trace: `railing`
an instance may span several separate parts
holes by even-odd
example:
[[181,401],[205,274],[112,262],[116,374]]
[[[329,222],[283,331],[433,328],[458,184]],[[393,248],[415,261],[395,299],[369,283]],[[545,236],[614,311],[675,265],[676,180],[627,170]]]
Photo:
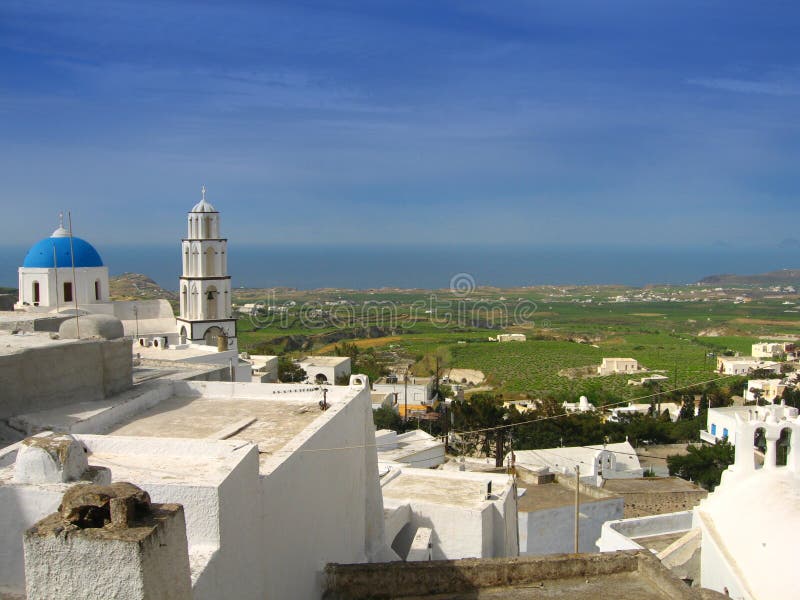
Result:
[[700,430],[699,434],[701,440],[714,444],[718,441],[715,435],[712,434],[705,430]]

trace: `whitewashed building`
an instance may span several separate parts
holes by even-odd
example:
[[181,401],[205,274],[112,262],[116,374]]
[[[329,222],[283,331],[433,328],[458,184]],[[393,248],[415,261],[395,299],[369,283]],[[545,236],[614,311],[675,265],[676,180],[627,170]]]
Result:
[[768,370],[776,373],[780,373],[781,367],[780,363],[765,360],[753,357],[727,357],[721,356],[717,358],[717,369],[719,373],[729,375],[747,375],[756,370]]
[[442,464],[446,461],[444,441],[420,429],[415,429],[402,434],[399,434],[392,430],[377,430],[376,435],[376,440],[379,462],[390,462],[400,464],[412,468],[432,468]]
[[508,475],[500,474],[434,470],[403,467],[389,467],[384,469],[381,480],[384,507],[386,512],[385,538],[397,555],[409,561],[455,559],[468,557],[485,558],[513,557],[519,555],[516,488]]
[[320,384],[327,383],[332,385],[341,378],[349,376],[351,371],[351,359],[348,357],[332,356],[309,356],[297,362],[298,364],[306,373],[307,381]]
[[[601,479],[626,478],[635,478],[642,477],[643,473],[636,451],[628,441],[620,443],[590,446],[564,447],[534,450],[522,450],[513,452],[515,464],[533,472],[538,472],[546,469],[552,473],[574,475],[576,467],[580,468],[581,481],[591,485],[600,485]],[[507,462],[511,460],[510,454],[505,457]]]
[[764,401],[774,403],[783,393],[786,387],[785,381],[778,379],[759,379],[757,380],[748,380],[744,390],[744,398],[746,402]]
[[562,408],[568,413],[573,413],[594,412],[596,409],[594,405],[589,402],[587,396],[580,396],[579,401],[575,403],[571,403],[566,401],[562,403]]
[[498,334],[496,338],[498,342],[525,342],[527,338],[525,334],[517,333],[510,333],[506,334]]
[[626,406],[622,406],[611,408],[608,420],[614,422],[621,422],[626,417],[634,415],[648,415],[654,409],[661,412],[668,411],[671,421],[676,422],[679,416],[681,407],[677,403],[671,402],[661,402],[654,405],[647,403],[630,403]]
[[[155,502],[179,503],[184,506],[193,598],[313,598],[321,596],[325,563],[398,559],[383,541],[384,520],[367,377],[353,376],[349,386],[333,386],[327,394],[327,410],[320,407],[321,392],[312,385],[163,381],[153,382],[99,402],[78,402],[16,417],[17,426],[34,431],[47,427],[71,434],[75,443],[49,437],[15,444],[0,451],[0,594],[23,594],[26,585],[22,548],[23,531],[56,509],[65,490],[77,481],[129,481],[147,491]],[[83,462],[73,460],[72,445]]]
[[712,443],[726,439],[732,444],[736,444],[737,424],[739,420],[759,419],[763,420],[771,418],[780,422],[795,419],[798,415],[798,409],[789,406],[772,404],[760,406],[736,406],[709,408],[707,415],[707,429],[699,431],[702,440]]
[[247,355],[243,358],[250,362],[252,381],[262,383],[274,383],[278,381],[278,356],[266,355]]
[[796,344],[793,342],[759,342],[752,345],[752,356],[756,358],[769,359],[780,357],[782,355],[787,355],[787,358],[794,358]]
[[[602,551],[634,550],[643,548],[636,539],[670,536],[674,541],[656,555],[662,563],[682,578],[692,580],[693,585],[716,591],[727,597],[748,600],[767,600],[796,597],[795,557],[800,546],[794,533],[800,529],[800,510],[796,499],[800,496],[800,447],[795,443],[800,433],[800,421],[795,410],[780,417],[773,406],[767,406],[765,411],[734,414],[729,437],[735,445],[735,462],[723,472],[720,485],[693,510],[611,522],[605,525],[598,544]],[[765,450],[763,454],[754,446],[762,443]]]
[[624,374],[636,373],[640,370],[640,366],[637,360],[632,358],[603,358],[601,364],[598,368],[598,374],[601,375]]
[[373,383],[373,391],[379,393],[388,393],[396,396],[398,409],[402,412],[407,402],[410,411],[412,406],[416,406],[425,407],[430,405],[433,393],[433,387],[432,378],[418,377],[409,377],[407,381],[400,379],[396,379],[391,382],[387,382],[384,378]]

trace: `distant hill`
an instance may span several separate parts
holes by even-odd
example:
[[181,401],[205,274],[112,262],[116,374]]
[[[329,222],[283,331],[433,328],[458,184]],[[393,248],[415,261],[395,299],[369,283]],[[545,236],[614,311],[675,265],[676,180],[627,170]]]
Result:
[[18,298],[18,290],[11,288],[0,288],[0,311],[8,311],[13,310],[13,307]]
[[133,273],[125,273],[110,278],[110,293],[113,300],[124,300],[165,299],[172,302],[176,302],[178,298],[176,293],[164,289],[151,279],[143,274]]
[[758,285],[762,286],[777,285],[791,285],[795,286],[800,284],[800,269],[784,269],[766,273],[749,275],[723,274],[709,276],[700,280],[697,284],[707,285],[724,286],[747,285]]

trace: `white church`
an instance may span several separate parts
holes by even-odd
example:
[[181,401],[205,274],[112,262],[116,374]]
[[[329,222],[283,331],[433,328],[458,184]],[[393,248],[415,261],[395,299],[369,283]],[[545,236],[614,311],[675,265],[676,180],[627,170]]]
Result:
[[236,329],[231,306],[231,280],[227,272],[227,239],[221,237],[219,212],[205,198],[205,187],[202,187],[202,200],[194,206],[188,215],[188,236],[182,240],[182,275],[180,279],[180,315],[177,320],[180,343],[192,342],[216,345],[218,337],[222,334],[230,340],[236,338]]
[[107,304],[109,300],[109,281],[108,270],[96,249],[88,242],[71,234],[63,225],[63,215],[58,227],[49,238],[42,239],[32,246],[24,258],[23,264],[19,269],[19,299],[14,309],[45,313],[52,312],[69,314],[79,305],[86,310],[89,305]]
[[236,333],[236,320],[232,312],[231,279],[227,270],[227,239],[221,237],[220,214],[208,200],[203,185],[200,200],[188,213],[186,237],[181,240],[181,273],[179,281],[180,306],[177,319],[168,300],[110,301],[109,272],[96,248],[89,242],[72,234],[61,219],[58,227],[50,236],[39,241],[31,247],[19,268],[19,295],[13,315],[22,329],[58,331],[59,323],[78,314],[80,319],[89,315],[106,315],[121,320],[125,336],[134,340],[133,352],[141,358],[230,366],[230,380],[250,381],[250,366],[239,359]]

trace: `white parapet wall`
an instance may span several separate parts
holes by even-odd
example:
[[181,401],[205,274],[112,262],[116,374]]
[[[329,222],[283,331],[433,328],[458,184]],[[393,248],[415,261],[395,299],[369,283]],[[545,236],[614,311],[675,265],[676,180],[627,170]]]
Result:
[[[519,511],[519,542],[521,555],[543,555],[574,552],[575,505],[566,505],[529,512]],[[621,516],[623,512],[623,498],[614,497],[580,504],[579,552],[596,552],[598,536],[604,523]]]
[[612,552],[620,550],[640,550],[645,548],[634,540],[635,539],[655,536],[688,532],[693,526],[693,510],[680,512],[609,521],[603,525],[600,538],[596,541],[600,552]]

